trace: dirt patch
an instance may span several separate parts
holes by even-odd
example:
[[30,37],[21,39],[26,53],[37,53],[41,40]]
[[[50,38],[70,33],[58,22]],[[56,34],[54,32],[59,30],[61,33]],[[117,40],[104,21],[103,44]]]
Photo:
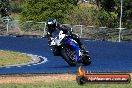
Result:
[[26,76],[0,76],[0,84],[7,83],[29,83],[42,82],[40,81],[44,82],[48,82],[61,81],[72,81],[76,80],[76,75],[70,74],[52,74],[54,75],[51,74],[49,75],[40,75]]

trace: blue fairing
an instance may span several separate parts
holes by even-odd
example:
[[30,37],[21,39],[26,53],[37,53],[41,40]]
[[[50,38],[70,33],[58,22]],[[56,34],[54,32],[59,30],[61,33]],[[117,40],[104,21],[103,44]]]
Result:
[[[65,44],[70,45],[72,49],[73,48],[75,50],[76,56],[76,61],[80,60],[79,59],[79,47],[71,38],[67,38],[67,41],[66,39]],[[72,42],[72,43],[71,44],[71,42]]]

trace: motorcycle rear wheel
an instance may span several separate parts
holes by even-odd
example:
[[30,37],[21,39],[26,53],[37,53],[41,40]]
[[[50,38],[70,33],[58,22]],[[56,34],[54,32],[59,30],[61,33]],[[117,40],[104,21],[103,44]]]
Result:
[[87,66],[91,64],[90,56],[86,55],[83,55],[82,58],[82,65],[83,63],[86,67]]

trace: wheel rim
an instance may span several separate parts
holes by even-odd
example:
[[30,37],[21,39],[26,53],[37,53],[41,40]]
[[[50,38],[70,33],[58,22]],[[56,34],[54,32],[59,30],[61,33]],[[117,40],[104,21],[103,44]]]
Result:
[[71,50],[73,49],[66,48],[66,53],[69,58],[73,61],[75,62],[76,60],[76,55],[75,51]]

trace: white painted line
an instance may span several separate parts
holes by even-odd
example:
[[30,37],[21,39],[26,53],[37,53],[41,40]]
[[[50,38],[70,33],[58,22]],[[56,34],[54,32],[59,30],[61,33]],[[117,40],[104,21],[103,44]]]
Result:
[[48,61],[46,57],[41,57],[45,60],[43,61],[42,62],[44,63]]
[[37,64],[32,64],[35,65],[39,65]]
[[5,67],[8,68],[12,68],[10,67]]
[[89,40],[84,40],[87,41],[91,41]]
[[[24,53],[21,54],[26,54],[32,58],[32,62],[25,63],[21,64],[17,64],[13,65],[1,66],[7,68],[16,67],[29,66],[42,64],[48,61],[46,57],[36,55]],[[20,51],[20,53],[21,53],[21,52]],[[40,61],[41,61],[41,62],[40,63]],[[1,68],[1,67],[0,66],[0,68]]]
[[40,58],[44,58],[42,56],[38,56]]
[[38,57],[40,55],[35,55],[34,53],[34,56]]
[[16,67],[20,67],[22,66],[18,66]]
[[26,66],[30,66],[32,65],[28,65]]
[[42,63],[37,63],[37,65],[40,65]]
[[45,60],[39,63],[42,63],[40,64],[45,63]]

